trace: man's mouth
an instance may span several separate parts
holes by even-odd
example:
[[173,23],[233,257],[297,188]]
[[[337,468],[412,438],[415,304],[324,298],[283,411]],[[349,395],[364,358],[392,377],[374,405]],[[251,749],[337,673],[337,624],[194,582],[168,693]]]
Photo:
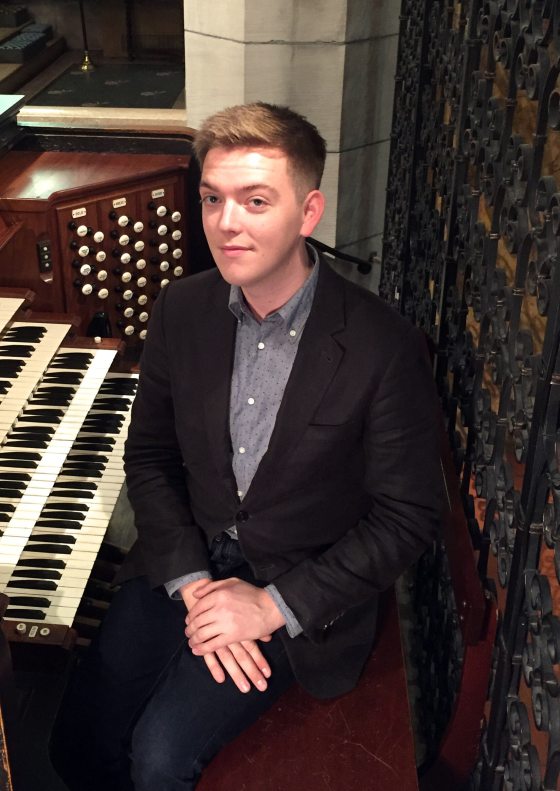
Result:
[[243,246],[235,245],[225,245],[220,248],[223,253],[231,256],[238,255],[245,252],[249,250],[249,248]]

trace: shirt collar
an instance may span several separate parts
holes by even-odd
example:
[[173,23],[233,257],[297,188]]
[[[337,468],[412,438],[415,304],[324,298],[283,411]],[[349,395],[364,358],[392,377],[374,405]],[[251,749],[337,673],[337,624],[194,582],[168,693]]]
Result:
[[[316,288],[319,266],[319,257],[315,248],[307,242],[306,246],[312,266],[311,273],[297,292],[279,309],[265,318],[264,321],[278,317],[288,330],[292,329],[296,331],[294,339],[298,336],[307,318]],[[239,321],[243,321],[244,317],[254,318],[246,302],[240,287],[233,284],[230,288],[229,301],[228,305],[230,310]]]

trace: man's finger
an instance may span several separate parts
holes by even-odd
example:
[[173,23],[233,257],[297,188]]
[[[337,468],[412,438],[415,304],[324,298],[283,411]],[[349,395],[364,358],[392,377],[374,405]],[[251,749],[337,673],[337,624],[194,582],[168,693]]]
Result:
[[185,632],[187,638],[195,638],[194,642],[201,642],[219,634],[220,630],[215,618],[209,614],[204,614],[195,618],[187,618]]
[[202,653],[208,653],[220,648],[225,647],[233,641],[231,637],[221,634],[218,628],[214,623],[197,630],[191,634],[189,629],[185,630],[185,634],[188,640],[189,645],[191,649],[198,648],[203,648]]
[[196,588],[193,592],[194,596],[199,599],[220,588],[226,587],[233,582],[237,582],[239,578],[231,577],[221,580],[211,580],[204,584]]
[[250,690],[250,684],[246,676],[235,657],[234,657],[230,647],[219,649],[216,653],[221,663],[240,691],[247,694]]
[[[271,675],[271,669],[268,662],[262,653],[256,641],[248,640],[250,641],[243,641],[241,644],[249,654],[253,660],[255,664],[260,670],[265,677],[269,678]],[[267,636],[267,638],[262,638],[265,643],[271,640],[271,636]]]
[[[257,663],[249,651],[246,646],[249,645],[255,646],[254,641],[244,641],[244,643],[235,643],[229,646],[231,652],[246,676],[259,691],[264,691],[267,687],[266,675]],[[270,675],[270,670],[267,664],[257,646],[256,651],[256,656],[261,658],[261,663],[268,668],[268,675]]]
[[198,656],[209,654],[225,648],[233,643],[231,637],[226,635],[221,634],[215,635],[204,640],[198,641],[192,638],[188,640],[189,647],[194,654]]
[[204,656],[204,660],[212,676],[217,683],[222,683],[225,681],[226,677],[224,670],[218,661],[215,654],[209,654]]

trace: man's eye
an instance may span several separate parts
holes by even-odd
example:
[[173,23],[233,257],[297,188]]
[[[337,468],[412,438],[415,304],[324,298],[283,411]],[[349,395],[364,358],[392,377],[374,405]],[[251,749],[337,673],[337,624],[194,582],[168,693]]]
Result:
[[266,204],[264,200],[265,199],[257,198],[251,198],[249,202],[252,207],[259,208],[264,207]]
[[201,197],[201,202],[202,204],[213,205],[218,202],[218,200],[217,196],[213,195],[207,195]]

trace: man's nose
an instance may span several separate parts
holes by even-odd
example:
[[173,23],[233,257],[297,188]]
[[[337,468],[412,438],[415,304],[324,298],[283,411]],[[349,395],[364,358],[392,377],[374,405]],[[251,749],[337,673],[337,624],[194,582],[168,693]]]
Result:
[[227,231],[238,230],[239,228],[240,215],[239,208],[234,201],[225,201],[223,207],[220,218],[220,230]]

